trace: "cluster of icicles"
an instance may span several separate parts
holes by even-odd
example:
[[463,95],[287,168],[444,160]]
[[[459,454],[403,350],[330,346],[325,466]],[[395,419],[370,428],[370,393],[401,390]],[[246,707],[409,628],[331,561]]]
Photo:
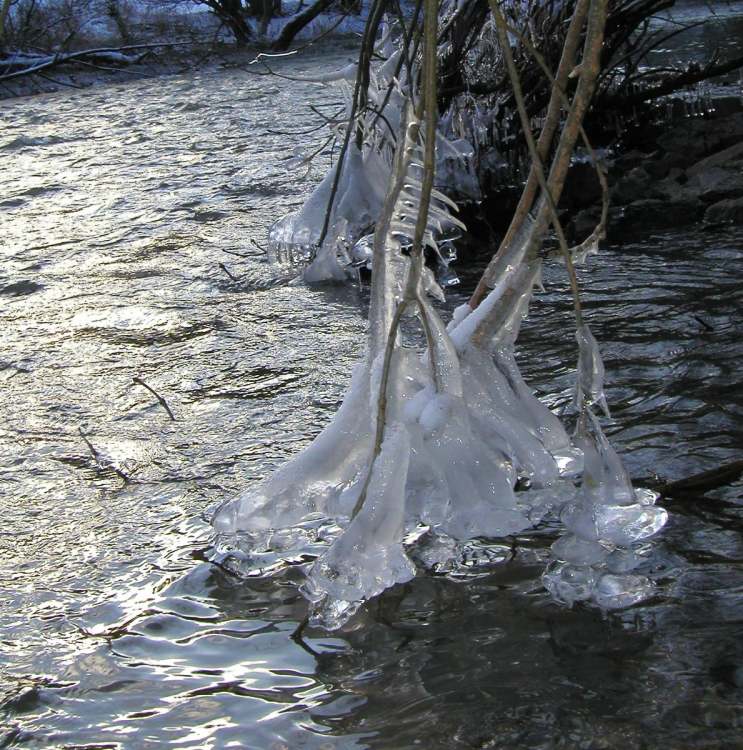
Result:
[[[541,260],[527,256],[531,224],[527,221],[508,249],[497,285],[474,311],[467,304],[456,309],[448,328],[428,299],[442,294],[431,271],[413,260],[410,253],[421,192],[422,133],[401,86],[396,86],[385,113],[405,147],[397,150],[371,127],[363,149],[349,149],[326,244],[315,251],[308,278],[338,278],[360,253],[373,270],[367,351],[354,371],[348,392],[333,420],[309,446],[270,477],[214,511],[215,549],[223,565],[244,576],[268,576],[291,564],[305,570],[301,591],[310,604],[310,623],[330,630],[341,627],[366,601],[424,571],[458,575],[495,540],[530,529],[548,517],[561,519],[566,531],[552,547],[553,558],[542,578],[546,588],[560,602],[591,601],[603,608],[624,607],[646,598],[652,589],[650,579],[634,571],[647,560],[649,538],[665,524],[667,516],[650,491],[634,490],[619,458],[604,435],[594,409],[606,410],[603,367],[597,344],[586,324],[578,328],[579,357],[575,398],[578,425],[572,440],[557,417],[537,398],[521,377],[513,348],[541,273]],[[282,221],[272,232],[284,242],[312,243],[327,205],[330,178],[325,180],[299,214]],[[434,190],[423,243],[442,260],[441,240],[459,226],[447,197]],[[418,322],[426,335],[426,350],[404,345],[400,331],[390,335],[399,305],[410,302],[405,326]],[[374,236],[348,231],[352,227],[376,225]],[[438,165],[453,153],[438,142]],[[377,71],[377,87],[383,91],[384,72]]]

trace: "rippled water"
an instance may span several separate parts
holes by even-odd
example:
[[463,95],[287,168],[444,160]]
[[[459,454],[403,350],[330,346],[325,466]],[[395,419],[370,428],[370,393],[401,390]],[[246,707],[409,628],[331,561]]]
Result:
[[[278,580],[237,581],[204,559],[209,533],[199,514],[276,467],[316,435],[337,407],[362,346],[367,295],[355,286],[307,289],[285,268],[267,263],[250,238],[263,242],[269,222],[298,205],[313,183],[287,170],[283,161],[297,143],[317,143],[317,134],[286,136],[270,132],[305,128],[308,100],[333,106],[333,90],[226,69],[6,102],[0,115],[1,361],[0,701],[0,747],[367,748],[728,748],[740,746],[741,647],[741,485],[671,504],[672,519],[655,548],[659,595],[647,604],[606,618],[589,609],[566,610],[552,604],[538,582],[554,530],[516,541],[514,560],[463,582],[424,576],[371,604],[356,630],[330,636],[310,631],[303,643],[290,637],[305,611],[288,571]],[[634,477],[678,478],[740,456],[743,439],[741,232],[685,232],[651,236],[609,249],[582,277],[591,327],[604,345],[613,435]],[[555,408],[569,401],[575,351],[565,278],[556,268],[524,331],[521,356],[525,373]],[[346,52],[325,50],[280,68],[292,74],[346,62]],[[100,470],[80,434],[81,428],[101,458],[132,478],[127,484],[112,470]],[[168,401],[174,420],[133,377],[140,377]]]

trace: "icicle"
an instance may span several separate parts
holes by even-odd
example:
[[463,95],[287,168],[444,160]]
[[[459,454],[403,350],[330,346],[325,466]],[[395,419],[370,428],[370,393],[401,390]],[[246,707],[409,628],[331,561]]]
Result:
[[599,406],[606,415],[610,416],[604,390],[604,382],[605,368],[599,350],[597,342],[587,325],[583,324],[576,330],[576,336],[579,346],[578,372],[574,402],[578,410],[588,407]]
[[405,483],[408,471],[409,439],[405,430],[400,428],[388,428],[388,435],[374,464],[365,502],[361,510],[341,536],[335,540],[326,553],[315,562],[303,587],[303,593],[312,603],[310,623],[333,631],[342,626],[357,610],[361,604],[393,585],[406,582],[415,576],[415,568],[403,549]]
[[634,491],[624,468],[602,431],[599,422],[590,410],[586,408],[579,420],[574,443],[583,450],[585,464],[581,492],[577,500],[564,506],[561,517],[570,533],[554,543],[552,550],[555,557],[562,562],[550,567],[543,577],[544,584],[556,598],[568,602],[589,599],[602,608],[626,607],[646,598],[653,590],[651,582],[645,576],[629,575],[630,571],[642,563],[645,551],[636,544],[654,536],[667,522],[667,512],[649,502],[646,493]]

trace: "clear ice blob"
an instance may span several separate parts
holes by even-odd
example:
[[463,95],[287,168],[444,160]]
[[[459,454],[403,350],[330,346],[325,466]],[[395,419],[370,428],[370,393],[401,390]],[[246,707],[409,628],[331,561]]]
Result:
[[596,584],[592,593],[592,600],[603,609],[620,609],[629,607],[650,597],[654,592],[654,586],[646,576],[603,574]]

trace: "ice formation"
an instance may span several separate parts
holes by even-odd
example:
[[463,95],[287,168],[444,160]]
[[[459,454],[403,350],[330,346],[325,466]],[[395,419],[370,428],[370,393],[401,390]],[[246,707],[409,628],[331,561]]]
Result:
[[[368,96],[373,105],[351,124],[364,135],[360,144],[353,142],[298,213],[281,220],[271,230],[271,246],[299,248],[308,256],[306,280],[342,279],[364,265],[373,271],[366,354],[354,371],[350,387],[336,416],[311,445],[266,480],[216,509],[212,517],[216,554],[239,575],[267,575],[287,564],[301,565],[307,577],[300,588],[310,604],[310,622],[328,629],[340,628],[367,600],[425,570],[453,575],[509,557],[494,540],[532,528],[547,514],[560,517],[567,531],[552,545],[553,559],[543,577],[544,586],[560,602],[589,601],[602,608],[624,607],[646,598],[652,590],[650,580],[637,572],[649,556],[647,541],[668,518],[648,491],[634,489],[621,462],[603,432],[595,410],[609,415],[604,388],[604,367],[596,340],[584,322],[577,327],[578,361],[574,405],[579,420],[573,438],[524,381],[515,358],[515,344],[535,288],[541,284],[541,260],[529,254],[534,224],[528,217],[500,257],[496,285],[476,309],[460,305],[447,328],[428,297],[443,297],[440,284],[451,257],[447,244],[462,226],[455,215],[456,205],[441,191],[433,190],[421,241],[427,254],[415,250],[414,237],[424,189],[423,124],[416,119],[397,50],[389,46],[387,34],[377,51],[383,60],[372,73]],[[442,117],[436,139],[436,171],[455,194],[472,198],[478,191],[471,162],[492,125],[489,114],[461,107]],[[404,345],[400,327],[418,324],[426,339],[424,351]],[[385,123],[374,113],[384,104]],[[326,78],[349,78],[350,70]]]

